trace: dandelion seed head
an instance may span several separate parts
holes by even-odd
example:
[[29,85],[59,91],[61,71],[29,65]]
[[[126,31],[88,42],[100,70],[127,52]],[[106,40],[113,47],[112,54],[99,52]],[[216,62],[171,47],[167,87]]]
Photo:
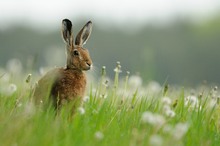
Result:
[[129,86],[133,88],[140,88],[142,86],[142,82],[143,82],[141,77],[137,75],[134,75],[130,76],[130,77],[128,81]]
[[90,98],[89,96],[84,96],[83,99],[84,102],[88,102]]
[[104,134],[100,131],[97,131],[97,133],[96,131],[94,135],[97,140],[102,140],[104,138]]
[[189,128],[189,127],[188,123],[180,123],[176,124],[176,125],[173,132],[173,137],[178,140],[182,138],[187,132]]
[[153,92],[153,93],[157,93],[161,91],[162,87],[161,86],[158,82],[154,81],[152,81],[147,85],[147,89]]
[[155,135],[157,134],[153,135],[152,135],[149,140],[149,144],[152,146],[161,146],[163,143],[163,138],[159,135]]
[[163,104],[170,105],[171,105],[172,102],[170,98],[168,97],[163,97],[161,100]]
[[154,114],[150,112],[147,111],[143,113],[141,119],[142,123],[146,123],[156,126],[160,126],[164,124],[165,122],[165,120],[163,116],[159,114]]
[[198,98],[196,96],[190,95],[191,96],[187,96],[185,99],[185,105],[190,105],[194,107],[198,105],[199,103]]
[[17,86],[14,84],[13,83],[9,84],[4,90],[3,88],[3,93],[8,96],[10,96],[16,92],[17,90]]
[[22,64],[20,60],[16,58],[12,58],[14,59],[10,59],[7,63],[6,67],[9,72],[15,74],[20,74],[21,73],[23,68]]
[[163,107],[163,111],[171,110],[171,107],[169,105],[165,104]]
[[163,132],[166,133],[172,133],[173,131],[173,127],[171,125],[167,124],[163,127]]
[[82,115],[86,114],[85,113],[85,109],[83,107],[79,107],[78,110],[78,112]]
[[165,113],[167,117],[173,118],[176,114],[173,110],[166,110]]

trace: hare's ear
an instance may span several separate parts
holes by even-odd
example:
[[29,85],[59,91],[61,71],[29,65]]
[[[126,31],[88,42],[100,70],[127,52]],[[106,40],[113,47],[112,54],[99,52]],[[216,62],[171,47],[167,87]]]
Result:
[[62,22],[62,35],[64,40],[67,44],[71,46],[73,43],[73,39],[72,28],[72,24],[70,20],[66,19],[65,18]]
[[90,21],[88,22],[87,22],[85,26],[81,29],[76,38],[75,43],[76,45],[83,46],[85,44],[89,37],[91,33],[92,29],[92,22]]

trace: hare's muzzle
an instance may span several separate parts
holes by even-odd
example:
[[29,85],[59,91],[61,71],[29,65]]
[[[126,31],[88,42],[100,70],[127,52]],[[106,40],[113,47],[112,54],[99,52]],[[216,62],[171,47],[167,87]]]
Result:
[[86,66],[85,70],[90,70],[92,66],[92,64],[88,62],[86,62],[87,68]]

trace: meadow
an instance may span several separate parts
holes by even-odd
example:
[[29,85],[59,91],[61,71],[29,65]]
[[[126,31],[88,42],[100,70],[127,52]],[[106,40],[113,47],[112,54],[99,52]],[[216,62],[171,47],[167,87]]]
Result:
[[106,68],[100,69],[99,78],[97,81],[91,81],[87,88],[88,90],[85,96],[83,105],[77,108],[77,112],[72,117],[70,113],[69,105],[64,106],[58,115],[52,107],[36,106],[33,104],[31,96],[33,87],[38,78],[30,74],[24,73],[17,78],[16,71],[11,73],[1,69],[0,80],[0,146],[70,146],[74,145],[81,146],[98,145],[105,146],[116,145],[125,146],[147,146],[210,146],[218,146],[220,142],[220,109],[219,102],[220,96],[218,87],[205,84],[192,88],[166,84],[161,85],[154,81],[148,83],[143,86],[141,77],[137,75],[133,75],[125,71],[121,72],[121,67],[119,62],[114,70],[115,76],[112,81],[107,77]]

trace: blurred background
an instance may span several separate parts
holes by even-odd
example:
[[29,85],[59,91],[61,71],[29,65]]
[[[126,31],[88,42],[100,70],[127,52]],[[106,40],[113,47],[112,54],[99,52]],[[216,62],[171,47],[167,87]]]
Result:
[[121,61],[122,71],[121,75],[125,75],[127,71],[139,75],[143,78],[145,83],[149,81],[154,80],[162,84],[167,81],[172,84],[179,84],[196,85],[204,82],[213,83],[220,83],[220,77],[220,0],[214,0],[150,0],[146,1],[142,0],[95,0],[91,1],[87,0],[82,1],[70,0],[64,0],[60,1],[56,0],[39,0],[35,1],[27,0],[21,0],[17,1],[13,0],[0,0],[0,69],[15,70],[15,72],[31,72],[35,71],[39,72],[42,67],[64,66],[66,61],[65,56],[65,46],[61,37],[60,29],[62,19],[69,18],[73,24],[73,29],[75,36],[84,24],[89,20],[93,20],[93,32],[85,47],[89,49],[95,68],[95,74],[99,74],[102,66],[106,66],[108,75],[112,77],[114,73],[114,69],[117,61]]

